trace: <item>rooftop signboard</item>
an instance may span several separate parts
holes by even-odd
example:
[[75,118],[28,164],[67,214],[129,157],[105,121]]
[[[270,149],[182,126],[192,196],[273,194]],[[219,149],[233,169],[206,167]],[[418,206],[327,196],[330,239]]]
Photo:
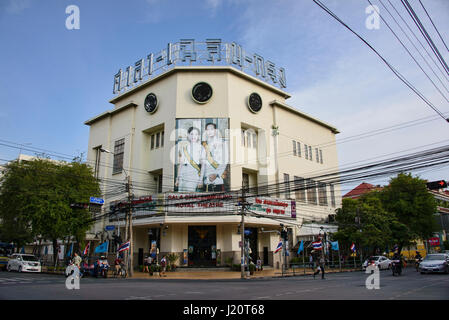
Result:
[[182,39],[178,43],[168,43],[166,48],[155,54],[151,53],[124,69],[120,69],[114,76],[113,87],[113,94],[121,94],[133,88],[138,86],[144,82],[168,71],[177,66],[232,66],[246,73],[282,89],[286,87],[286,78],[285,69],[257,54],[245,51],[242,46],[234,42],[230,43],[225,43],[220,39],[208,39],[204,42],[197,42],[193,39]]

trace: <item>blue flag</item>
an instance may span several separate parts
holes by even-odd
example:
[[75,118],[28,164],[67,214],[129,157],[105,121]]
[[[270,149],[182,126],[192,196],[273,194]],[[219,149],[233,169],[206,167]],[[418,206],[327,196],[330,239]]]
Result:
[[67,253],[67,257],[71,257],[73,248],[73,242],[70,247],[70,248]]
[[301,241],[300,246],[299,246],[297,254],[300,254],[304,249],[304,245],[303,241]]
[[339,246],[338,241],[334,241],[336,242],[331,242],[332,250],[337,251],[339,251]]
[[105,242],[96,247],[94,251],[96,253],[101,253],[108,252],[108,241]]

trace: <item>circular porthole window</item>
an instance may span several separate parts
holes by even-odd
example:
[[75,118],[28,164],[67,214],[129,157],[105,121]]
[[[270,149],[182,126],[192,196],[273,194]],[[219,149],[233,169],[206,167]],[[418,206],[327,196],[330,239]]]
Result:
[[213,92],[212,88],[208,83],[204,82],[200,82],[196,84],[195,84],[193,88],[192,89],[192,96],[195,102],[202,104],[203,104],[209,101],[212,96]]
[[153,113],[157,110],[159,102],[155,94],[153,93],[149,93],[146,97],[144,103],[144,107],[146,111],[152,114]]
[[249,108],[251,112],[256,113],[260,111],[262,107],[262,100],[259,94],[255,93],[251,93],[248,98],[247,104],[248,102],[248,108]]

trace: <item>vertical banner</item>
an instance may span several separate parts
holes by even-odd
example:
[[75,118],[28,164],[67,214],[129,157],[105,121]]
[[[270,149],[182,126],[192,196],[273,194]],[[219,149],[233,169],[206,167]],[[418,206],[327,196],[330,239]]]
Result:
[[206,118],[202,119],[176,119],[175,173],[174,190],[178,192],[217,192],[230,190],[229,139],[229,122],[227,118]]
[[296,218],[296,201],[292,200],[294,201],[291,201],[291,216],[292,218]]

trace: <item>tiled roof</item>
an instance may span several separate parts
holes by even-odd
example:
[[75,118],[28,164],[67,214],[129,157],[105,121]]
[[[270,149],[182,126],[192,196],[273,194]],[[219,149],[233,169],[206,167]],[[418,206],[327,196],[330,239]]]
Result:
[[351,198],[356,199],[360,197],[362,195],[371,191],[378,190],[379,190],[383,187],[373,185],[368,183],[361,183],[360,185],[356,187],[352,190],[343,196],[343,198]]

